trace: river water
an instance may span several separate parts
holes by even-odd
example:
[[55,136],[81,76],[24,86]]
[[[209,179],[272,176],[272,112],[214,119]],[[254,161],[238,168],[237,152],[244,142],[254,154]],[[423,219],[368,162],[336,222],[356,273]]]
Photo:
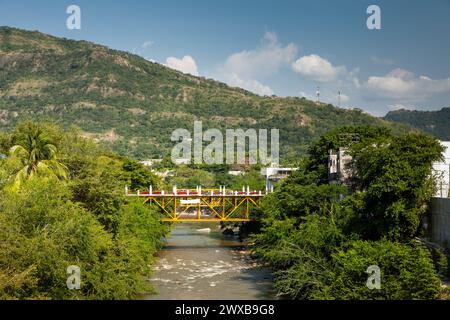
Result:
[[[158,254],[158,262],[155,267],[155,272],[150,281],[156,291],[156,294],[146,294],[143,299],[170,300],[184,300],[188,299],[197,300],[229,300],[233,299],[240,300],[254,300],[275,299],[275,294],[270,273],[267,269],[261,268],[256,261],[251,258],[246,250],[245,244],[241,243],[236,237],[223,236],[218,225],[209,223],[203,224],[177,224],[172,231],[165,246]],[[210,228],[211,232],[206,232],[203,228]]]

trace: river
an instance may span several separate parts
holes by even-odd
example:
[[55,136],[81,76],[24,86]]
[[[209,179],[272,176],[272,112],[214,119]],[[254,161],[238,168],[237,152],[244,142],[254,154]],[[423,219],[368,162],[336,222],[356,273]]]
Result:
[[[220,230],[218,225],[209,223],[203,224],[188,223],[175,225],[170,236],[166,241],[166,245],[158,254],[158,260],[153,277],[149,280],[155,289],[157,294],[146,294],[143,299],[162,300],[202,300],[206,299],[211,300],[254,300],[275,299],[275,294],[272,284],[272,279],[269,270],[259,267],[257,262],[250,257],[244,244],[235,237],[224,236]],[[206,232],[199,229],[211,228],[211,232]]]

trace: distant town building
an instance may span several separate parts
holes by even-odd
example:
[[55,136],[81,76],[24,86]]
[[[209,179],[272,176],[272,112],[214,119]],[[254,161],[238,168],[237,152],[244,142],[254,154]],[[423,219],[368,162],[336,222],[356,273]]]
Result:
[[266,191],[272,191],[274,187],[274,184],[292,174],[292,172],[298,170],[298,168],[286,168],[274,167],[270,167],[268,168],[263,168],[261,169],[261,173],[266,179]]
[[328,165],[328,180],[330,184],[337,184],[344,185],[348,186],[351,191],[353,184],[353,180],[355,176],[353,170],[350,165],[352,161],[352,156],[347,154],[348,148],[339,148],[336,153],[332,150],[329,150]]
[[175,171],[168,170],[162,171],[160,171],[152,170],[152,174],[153,173],[157,176],[163,179],[166,179],[168,177],[174,177],[175,175]]
[[235,176],[243,175],[245,172],[241,170],[232,170],[227,172],[229,173],[227,174]]
[[446,198],[450,197],[449,191],[450,179],[450,141],[443,142],[445,141],[440,141],[441,144],[446,148],[443,154],[444,160],[441,162],[436,162],[432,164],[433,171],[433,175],[436,179],[436,192],[435,197]]
[[150,167],[157,163],[161,163],[162,161],[162,159],[150,159],[142,161],[139,162],[145,166]]

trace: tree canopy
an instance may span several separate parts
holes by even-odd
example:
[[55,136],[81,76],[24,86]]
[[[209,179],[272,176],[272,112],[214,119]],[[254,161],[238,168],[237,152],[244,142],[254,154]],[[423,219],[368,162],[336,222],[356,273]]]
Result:
[[[162,244],[161,239],[168,231],[168,226],[160,223],[160,213],[137,201],[133,201],[125,198],[123,189],[124,185],[158,183],[158,178],[145,168],[129,159],[119,156],[100,148],[91,141],[82,137],[76,129],[65,131],[50,123],[34,123],[29,121],[20,124],[11,132],[0,134],[1,152],[13,149],[11,156],[0,160],[0,298],[7,299],[129,299],[142,292],[152,290],[145,279],[150,273],[156,252]],[[39,162],[58,161],[59,165],[67,170],[67,179],[59,179],[56,174],[41,174]],[[80,290],[68,290],[66,282],[68,277],[67,267],[74,265],[80,267],[82,284]],[[14,191],[7,187],[10,180],[24,164],[30,173]],[[30,178],[32,172],[37,172]]]
[[[255,236],[256,252],[274,268],[275,284],[280,294],[299,299],[436,299],[440,293],[440,282],[437,275],[438,267],[434,264],[429,251],[424,245],[414,240],[420,233],[420,223],[434,190],[433,177],[431,173],[431,163],[440,159],[443,150],[438,141],[424,134],[393,135],[389,130],[366,127],[345,127],[326,134],[309,148],[309,156],[300,162],[299,169],[277,187],[274,193],[264,199],[263,211],[265,216],[260,233]],[[351,163],[354,186],[329,184],[327,180],[328,150],[345,147],[352,157]],[[381,271],[381,290],[370,290],[366,284],[368,277],[367,268],[372,265],[378,266]]]

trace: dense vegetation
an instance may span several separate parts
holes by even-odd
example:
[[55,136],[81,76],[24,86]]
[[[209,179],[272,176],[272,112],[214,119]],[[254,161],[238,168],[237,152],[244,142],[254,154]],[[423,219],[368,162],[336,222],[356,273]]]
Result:
[[450,108],[444,108],[438,111],[422,111],[398,110],[389,112],[385,117],[386,120],[407,124],[411,126],[434,135],[436,137],[442,140],[450,140]]
[[[300,170],[284,181],[274,193],[265,198],[264,207],[265,216],[261,233],[256,236],[256,252],[266,260],[274,270],[276,286],[280,293],[296,299],[436,299],[440,293],[439,272],[444,272],[445,265],[434,266],[429,250],[415,237],[420,236],[420,222],[433,191],[431,162],[441,158],[442,146],[431,137],[419,134],[393,135],[387,130],[368,127],[345,127],[327,134],[309,148],[309,156],[300,163]],[[327,184],[327,150],[348,147],[353,159],[350,167],[353,171],[353,193],[349,193],[350,189],[342,185]],[[379,266],[381,273],[381,288],[370,290],[366,285],[368,277],[367,268],[373,265]],[[348,139],[348,133],[354,133],[359,139]]]
[[173,168],[173,176],[166,178],[163,186],[169,189],[174,185],[178,187],[195,189],[197,185],[206,188],[217,188],[224,185],[227,189],[240,190],[244,187],[248,187],[252,190],[265,190],[265,177],[262,175],[258,166],[253,166],[240,170],[241,173],[237,175],[231,175],[228,173],[232,168],[232,166],[224,165],[191,165],[187,166],[180,166]]
[[401,127],[371,116],[357,109],[347,110],[324,104],[317,104],[302,98],[261,97],[241,89],[233,88],[213,80],[187,75],[129,53],[114,50],[84,41],[74,41],[7,27],[0,27],[0,124],[11,128],[17,121],[25,116],[37,118],[50,118],[64,126],[76,125],[86,134],[113,147],[116,152],[139,159],[169,156],[172,145],[170,138],[173,129],[184,128],[193,132],[193,120],[202,120],[204,129],[217,128],[222,130],[229,128],[280,129],[281,159],[287,162],[303,154],[310,142],[331,129],[348,124]]
[[[230,166],[173,166],[167,159],[171,146],[170,135],[175,128],[192,129],[194,120],[202,120],[205,128],[279,128],[282,159],[289,163],[307,153],[297,172],[285,181],[264,202],[262,231],[256,237],[256,252],[267,261],[274,270],[276,286],[280,293],[298,299],[430,299],[438,297],[440,289],[439,274],[446,266],[435,266],[428,250],[416,237],[420,234],[420,221],[433,190],[430,166],[442,154],[441,146],[429,136],[409,132],[406,126],[397,125],[368,115],[359,110],[345,110],[299,98],[261,97],[215,81],[183,74],[137,56],[83,41],[74,41],[0,26],[0,124],[10,132],[0,133],[0,298],[37,299],[106,299],[133,298],[136,293],[147,290],[145,278],[150,273],[154,255],[168,229],[159,222],[159,212],[124,197],[123,186],[144,190],[150,186],[170,188],[174,185],[185,188],[226,186],[235,190],[247,185],[256,190],[264,189],[264,181],[257,166],[245,169],[245,175],[229,176]],[[327,150],[348,146],[354,172],[352,192],[346,187],[327,184]],[[388,119],[407,123],[446,139],[448,132],[444,115],[421,117],[423,125],[409,113],[397,112],[387,115]],[[162,181],[140,164],[124,155],[138,158],[166,157],[158,170],[172,169],[175,174]],[[381,290],[368,290],[366,269],[371,265],[379,265],[382,273]],[[68,290],[66,267],[76,265],[81,268],[82,290]],[[64,128],[41,122],[47,118]],[[24,117],[39,119],[39,123],[23,121]],[[82,131],[68,128],[77,125]],[[407,114],[407,120],[396,117]],[[111,146],[119,155],[109,152]]]
[[[162,237],[169,230],[159,222],[159,213],[137,202],[124,198],[123,186],[128,185],[137,188],[141,185],[159,184],[155,176],[134,161],[101,149],[91,141],[82,137],[75,129],[65,132],[53,125],[26,121],[19,123],[11,132],[0,134],[0,153],[9,156],[0,160],[0,299],[128,299],[145,290],[150,290],[145,277],[149,276],[154,259],[154,254],[161,244]],[[68,290],[66,282],[68,278],[67,267],[77,265],[81,271],[81,290]]]

